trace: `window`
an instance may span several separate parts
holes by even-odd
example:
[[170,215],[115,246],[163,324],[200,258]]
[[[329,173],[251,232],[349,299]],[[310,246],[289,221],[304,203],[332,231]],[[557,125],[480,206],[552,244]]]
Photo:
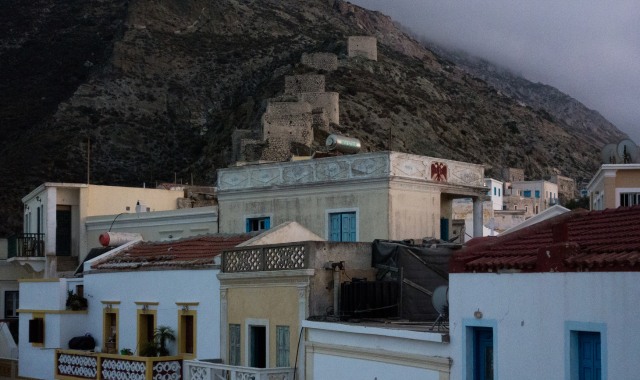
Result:
[[189,310],[187,305],[187,310],[183,309],[179,310],[178,325],[178,354],[185,354],[195,356],[196,352],[196,310]]
[[627,207],[631,206],[638,205],[640,204],[640,193],[620,193],[620,206],[623,207]]
[[229,324],[229,365],[233,365],[237,366],[241,365],[240,354],[240,349],[241,328],[240,324]]
[[524,197],[530,198],[531,196],[531,190],[524,190]]
[[472,371],[474,380],[490,380],[494,379],[494,368],[493,345],[493,329],[486,327],[472,327],[472,343],[473,349],[472,360]]
[[497,189],[494,185],[493,190],[493,195],[497,195]]
[[540,198],[540,190],[535,190],[535,198]]
[[501,196],[501,188],[498,188],[498,196]]
[[267,230],[270,228],[270,217],[257,217],[253,218],[247,218],[246,221],[246,232],[260,231]]
[[4,312],[4,318],[17,318],[18,316],[17,310],[19,309],[19,291],[5,291],[4,304],[5,311]]
[[104,309],[103,314],[103,352],[116,354],[118,351],[118,309],[113,307],[113,304],[108,303]]
[[357,241],[357,224],[356,211],[351,212],[345,212],[329,213],[329,240],[332,241],[353,242]]
[[290,365],[289,356],[290,358],[290,337],[289,326],[276,326],[276,367],[289,367]]
[[29,320],[29,332],[28,341],[34,346],[40,347],[44,346],[45,333],[44,328],[44,315],[34,313],[31,320]]

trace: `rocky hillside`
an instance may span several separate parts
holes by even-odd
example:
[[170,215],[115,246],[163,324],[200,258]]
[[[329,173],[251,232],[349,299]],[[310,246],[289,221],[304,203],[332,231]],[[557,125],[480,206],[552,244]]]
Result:
[[[523,167],[532,179],[557,170],[580,179],[590,177],[597,167],[598,149],[614,135],[623,136],[613,125],[596,126],[587,133],[574,128],[539,105],[521,102],[428,50],[397,28],[389,17],[337,0],[307,0],[294,2],[238,0],[205,1],[155,0],[69,0],[62,3],[51,0],[22,1],[7,0],[5,6],[16,11],[0,15],[0,121],[4,137],[0,143],[0,171],[5,189],[0,196],[0,237],[20,229],[22,218],[20,197],[44,181],[85,182],[87,178],[87,141],[91,141],[90,181],[95,184],[138,185],[192,178],[199,184],[215,183],[215,169],[230,164],[230,137],[235,128],[259,130],[266,99],[282,93],[285,74],[308,72],[298,64],[303,52],[333,52],[339,55],[339,69],[326,74],[327,91],[340,91],[340,125],[335,131],[362,139],[365,150],[391,149],[487,164],[488,169],[506,166]],[[378,62],[346,59],[346,37],[350,35],[372,35],[378,38]]]

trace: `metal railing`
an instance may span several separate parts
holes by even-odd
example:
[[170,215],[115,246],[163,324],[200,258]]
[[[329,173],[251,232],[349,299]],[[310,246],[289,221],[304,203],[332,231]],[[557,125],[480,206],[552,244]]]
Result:
[[275,368],[260,368],[237,366],[194,360],[184,360],[184,380],[292,380],[294,377],[294,368],[287,367]]
[[288,244],[258,247],[249,247],[236,249],[223,252],[222,259],[222,271],[225,273],[244,272],[269,271],[299,269],[304,269],[308,268],[309,256],[309,247],[305,244],[293,243],[295,244]]
[[63,350],[57,349],[55,357],[55,377],[67,379],[91,379],[100,380],[121,379],[148,380],[181,379],[182,375],[183,360],[181,356],[151,357],[145,357],[98,353],[74,350]]
[[13,236],[8,239],[8,258],[19,257],[44,257],[45,253],[44,238],[44,233],[25,233]]

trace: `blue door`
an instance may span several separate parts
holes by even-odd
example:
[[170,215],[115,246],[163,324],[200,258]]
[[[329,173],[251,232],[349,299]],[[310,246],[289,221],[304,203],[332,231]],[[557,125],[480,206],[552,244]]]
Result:
[[601,349],[600,332],[578,332],[578,343],[579,355],[578,359],[579,369],[579,380],[601,380]]
[[474,328],[474,360],[473,364],[474,372],[473,380],[491,380],[494,378],[493,373],[493,330],[490,328]]

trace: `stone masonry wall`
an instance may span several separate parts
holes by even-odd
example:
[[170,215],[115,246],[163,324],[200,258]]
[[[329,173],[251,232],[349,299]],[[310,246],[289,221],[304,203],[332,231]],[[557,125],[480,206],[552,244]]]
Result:
[[310,92],[325,92],[325,79],[324,75],[308,74],[306,75],[301,75],[285,76],[285,94],[298,94]]
[[299,95],[299,99],[310,104],[313,109],[322,108],[327,116],[329,122],[339,124],[339,93],[335,92],[316,92],[312,93],[304,93]]
[[338,62],[337,55],[332,53],[302,53],[301,63],[304,65],[317,70],[333,71],[338,68]]
[[363,57],[372,60],[377,61],[377,40],[375,37],[365,36],[349,36],[347,41],[348,49],[348,57]]

